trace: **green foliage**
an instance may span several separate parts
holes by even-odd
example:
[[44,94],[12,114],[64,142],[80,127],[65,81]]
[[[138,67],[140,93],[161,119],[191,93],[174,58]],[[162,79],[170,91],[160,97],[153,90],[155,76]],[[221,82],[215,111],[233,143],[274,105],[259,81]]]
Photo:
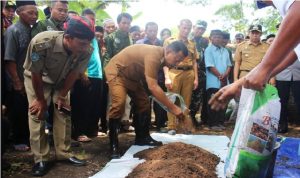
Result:
[[176,0],[177,2],[182,4],[190,6],[188,5],[202,4],[200,5],[205,6],[209,4],[211,0]]
[[104,11],[104,10],[108,4],[106,1],[94,1],[82,0],[78,0],[76,1],[70,1],[69,4],[69,10],[75,11],[79,13],[80,14],[84,9],[89,8],[93,10],[95,12],[96,16],[96,25],[102,25],[103,21],[103,19],[107,18],[111,18],[109,14]]
[[267,8],[262,10],[267,10],[266,16],[255,19],[254,20],[250,18],[245,16],[245,10],[250,11],[251,15],[254,16],[257,9],[257,8],[254,2],[250,3],[246,3],[242,0],[239,0],[241,1],[231,4],[225,5],[218,9],[215,13],[219,18],[213,21],[223,21],[223,28],[222,30],[230,31],[232,30],[240,32],[247,34],[248,29],[251,24],[260,24],[262,25],[264,30],[263,34],[274,33],[276,32],[276,26],[280,21],[281,20],[280,16],[276,10],[272,8]]

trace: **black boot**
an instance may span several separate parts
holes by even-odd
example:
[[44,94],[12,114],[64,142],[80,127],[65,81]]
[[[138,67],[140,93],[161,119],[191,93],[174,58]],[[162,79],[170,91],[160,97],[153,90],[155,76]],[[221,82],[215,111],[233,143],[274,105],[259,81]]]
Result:
[[162,144],[162,142],[154,140],[150,135],[150,131],[149,130],[151,121],[151,117],[149,112],[144,112],[146,113],[136,114],[134,116],[135,132],[136,134],[135,145],[144,146],[142,145],[157,146],[161,146]]
[[111,157],[112,159],[116,159],[120,158],[118,138],[118,134],[120,126],[120,119],[109,119],[109,132],[110,144],[110,148],[112,153]]

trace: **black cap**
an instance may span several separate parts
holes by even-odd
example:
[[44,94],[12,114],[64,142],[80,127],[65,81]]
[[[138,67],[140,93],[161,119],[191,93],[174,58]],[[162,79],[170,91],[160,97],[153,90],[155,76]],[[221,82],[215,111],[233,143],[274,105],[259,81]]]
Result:
[[10,1],[7,1],[5,4],[5,8],[11,8],[16,9],[16,4],[15,6],[14,2]]
[[35,1],[29,1],[17,0],[16,3],[16,7],[18,8],[22,6],[29,5],[36,5]]
[[70,36],[75,37],[80,39],[84,39],[91,40],[94,38],[95,34],[95,32],[94,23],[85,17],[81,16],[75,16],[71,18],[66,22],[64,23],[65,33],[65,34],[69,34]]
[[207,27],[207,22],[202,20],[198,20],[195,25],[197,27],[206,29]]
[[262,26],[260,25],[251,25],[249,28],[250,33],[251,31],[255,31],[262,32]]

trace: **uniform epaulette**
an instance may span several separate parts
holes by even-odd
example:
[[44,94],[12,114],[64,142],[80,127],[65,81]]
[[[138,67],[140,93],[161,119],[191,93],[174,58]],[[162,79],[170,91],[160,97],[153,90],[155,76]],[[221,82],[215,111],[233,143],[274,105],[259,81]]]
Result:
[[34,47],[35,51],[38,51],[36,52],[47,49],[51,47],[51,41],[44,41],[46,42],[42,42],[34,44],[33,49]]
[[238,44],[237,43],[237,47],[244,45],[247,41],[244,41]]

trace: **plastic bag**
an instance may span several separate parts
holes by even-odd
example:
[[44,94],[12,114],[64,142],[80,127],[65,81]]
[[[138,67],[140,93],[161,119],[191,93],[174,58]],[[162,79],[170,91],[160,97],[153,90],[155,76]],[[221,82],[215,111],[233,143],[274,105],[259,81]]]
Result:
[[276,88],[268,84],[264,90],[261,92],[243,88],[240,100],[237,120],[231,140],[225,164],[225,173],[226,177],[236,177],[249,178],[256,177],[262,178],[266,177],[269,164],[272,159],[272,154],[276,144],[276,140],[279,120],[280,116],[280,108],[281,108],[278,95]]
[[[194,133],[195,131],[195,129],[191,118],[189,113],[190,111],[187,107],[182,96],[176,93],[169,92],[165,92],[166,95],[169,100],[173,103],[180,107],[183,112],[184,116],[184,119],[180,119],[176,118],[176,129],[177,133]],[[153,100],[154,101],[158,103],[162,108],[168,112],[170,112],[170,111],[167,107],[157,100],[154,96],[150,96]]]

